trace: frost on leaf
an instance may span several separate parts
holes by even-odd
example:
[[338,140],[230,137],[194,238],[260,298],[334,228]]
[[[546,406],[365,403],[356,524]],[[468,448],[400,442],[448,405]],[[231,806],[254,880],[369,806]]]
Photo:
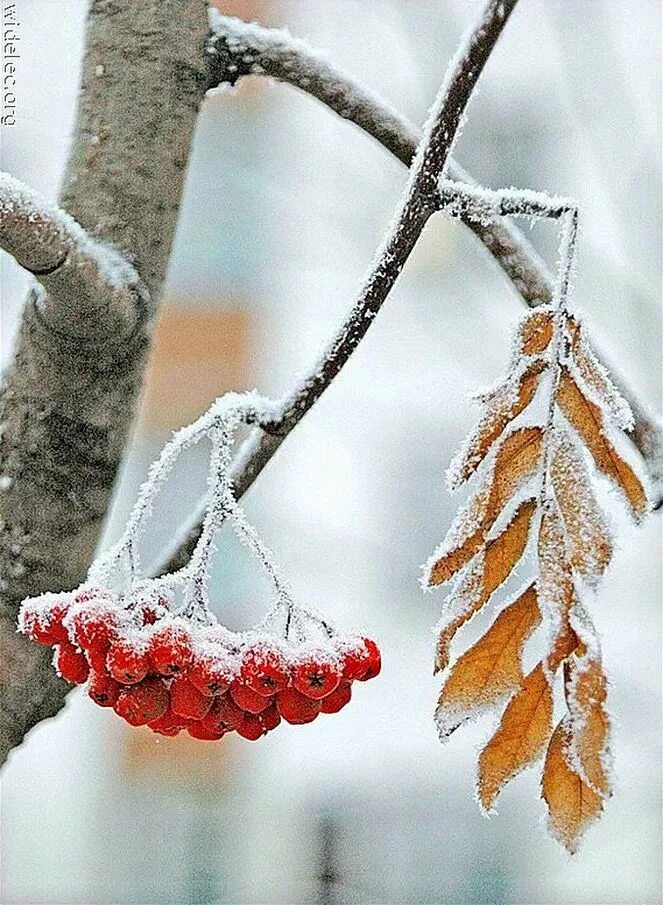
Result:
[[630,407],[614,385],[607,371],[594,355],[588,344],[582,328],[577,319],[573,317],[569,317],[566,324],[570,339],[570,355],[571,361],[581,381],[587,386],[594,396],[596,401],[603,409],[612,422],[622,430],[630,430],[633,426],[633,417]]
[[603,800],[601,795],[589,786],[569,763],[569,750],[572,734],[566,716],[559,723],[551,739],[546,755],[542,779],[541,792],[548,808],[548,825],[551,833],[571,854],[577,851],[580,839],[588,826],[599,817],[603,808]]
[[505,506],[533,475],[538,467],[542,444],[542,430],[537,426],[514,431],[502,443],[497,453],[490,478],[470,500],[453,523],[442,545],[436,552],[428,573],[428,585],[438,585],[447,581],[472,558],[481,546],[490,530]]
[[612,541],[606,521],[598,505],[584,460],[573,440],[566,431],[559,431],[557,443],[551,458],[550,474],[555,497],[562,515],[571,567],[591,586],[596,586],[612,557]]
[[636,520],[642,520],[647,510],[647,498],[641,482],[629,464],[621,458],[606,435],[604,421],[600,407],[584,395],[567,369],[562,368],[556,400],[566,418],[579,434],[589,450],[598,469],[611,479],[622,491]]
[[534,310],[521,322],[518,332],[518,348],[521,354],[528,357],[542,354],[548,347],[553,337],[553,310],[549,307]]
[[540,619],[535,590],[531,585],[512,603],[501,612],[487,633],[459,658],[451,670],[440,695],[435,719],[442,739],[446,738],[464,722],[480,712],[491,708],[521,685],[524,678],[521,665],[521,654],[525,643],[539,623]]
[[[499,726],[478,757],[477,795],[484,810],[490,812],[503,786],[546,753],[542,784],[552,835],[573,852],[583,831],[600,812],[610,793],[609,719],[606,707],[607,686],[596,632],[579,596],[585,585],[596,588],[612,557],[612,540],[604,514],[597,502],[584,445],[599,470],[618,487],[638,522],[649,507],[643,486],[633,467],[616,450],[607,428],[632,429],[632,413],[586,342],[579,319],[568,311],[567,297],[572,277],[578,222],[578,208],[570,201],[530,192],[494,191],[457,184],[446,187],[447,196],[461,198],[463,210],[485,209],[534,217],[558,217],[562,225],[558,280],[552,304],[533,310],[518,326],[507,377],[494,388],[477,396],[483,415],[451,463],[446,477],[450,491],[473,479],[476,486],[424,570],[424,585],[439,586],[455,577],[439,626],[435,671],[447,670],[434,717],[442,741],[465,723],[507,701]],[[486,605],[517,568],[526,571],[524,590],[505,606],[486,632],[449,667],[449,648],[458,630]],[[522,659],[525,646],[534,654],[538,665],[525,676]]]
[[506,707],[497,731],[479,755],[477,790],[479,800],[485,811],[490,812],[498,795],[507,782],[540,757],[544,750],[552,731],[553,698],[551,688],[541,662],[525,678],[523,685]]
[[484,459],[493,444],[508,426],[530,403],[534,397],[542,374],[546,367],[545,363],[540,360],[535,360],[524,368],[513,373],[507,379],[486,401],[486,409],[484,415],[450,466],[448,474],[448,482],[451,489],[455,489],[469,479]]
[[447,600],[447,618],[441,623],[437,649],[436,672],[447,667],[449,660],[449,646],[459,628],[481,609],[495,591],[508,577],[522,556],[526,547],[532,518],[536,507],[535,501],[530,499],[523,502],[518,509],[512,520],[503,532],[487,544],[474,568],[469,570],[467,576],[463,575]]

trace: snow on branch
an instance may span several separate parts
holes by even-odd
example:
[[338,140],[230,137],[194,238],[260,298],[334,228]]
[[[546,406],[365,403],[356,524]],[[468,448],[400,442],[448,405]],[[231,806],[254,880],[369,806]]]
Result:
[[[250,485],[274,454],[282,441],[299,422],[320,397],[346,363],[368,330],[394,285],[429,218],[438,208],[438,181],[446,166],[453,143],[475,86],[517,0],[489,0],[477,24],[469,32],[449,66],[424,128],[420,145],[411,166],[408,181],[392,222],[371,264],[352,308],[318,361],[304,378],[282,401],[280,414],[251,435],[240,452],[241,469],[234,469],[235,491],[238,498]],[[170,571],[177,569],[190,555],[197,541],[199,525],[188,533],[166,567]],[[263,32],[258,26],[245,26],[238,37],[238,51],[244,59],[250,57],[245,44],[246,36]],[[288,42],[284,32],[275,41]],[[290,40],[289,47],[306,46]],[[213,16],[212,25],[218,20]]]
[[[343,118],[355,124],[374,138],[406,166],[410,166],[421,138],[420,132],[413,124],[378,95],[329,62],[323,53],[291,35],[287,29],[273,29],[225,16],[211,8],[210,21],[212,32],[209,44],[213,80],[221,85],[234,84],[246,75],[267,76],[291,85],[313,96]],[[527,305],[533,307],[552,302],[554,281],[546,266],[518,227],[503,216],[516,211],[489,209],[480,218],[464,207],[459,214],[460,218],[475,234],[495,259]],[[633,413],[633,426],[628,435],[647,463],[656,508],[663,503],[663,432],[660,422],[639,399],[617,368],[609,362],[607,368],[621,395],[627,400]],[[244,451],[248,468],[236,468],[236,487],[246,489],[280,445],[280,440],[257,431]],[[445,173],[453,183],[460,182],[468,187],[475,184],[473,179],[452,157],[448,157]]]
[[39,300],[41,311],[61,332],[67,330],[77,336],[97,334],[101,328],[104,333],[125,335],[135,328],[138,317],[137,293],[142,295],[138,274],[125,258],[112,247],[94,239],[68,214],[5,172],[0,174],[0,247],[13,257],[21,267],[31,273],[46,291]]

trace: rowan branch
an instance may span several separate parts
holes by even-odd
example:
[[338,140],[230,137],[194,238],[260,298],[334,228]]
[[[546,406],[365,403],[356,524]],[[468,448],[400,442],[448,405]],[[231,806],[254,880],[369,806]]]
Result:
[[[341,70],[332,66],[322,54],[303,41],[294,38],[284,29],[272,29],[219,14],[214,10],[211,14],[212,33],[210,44],[213,79],[220,84],[234,84],[243,77],[265,75],[291,85],[316,98],[344,119],[352,122],[374,138],[404,164],[410,166],[421,138],[420,133],[414,125],[375,93]],[[552,302],[553,280],[548,268],[516,225],[494,211],[479,220],[464,211],[460,218],[476,235],[512,282],[525,303],[531,307]],[[601,354],[599,358],[604,363],[621,395],[628,401],[634,416],[634,425],[628,435],[644,459],[648,469],[655,509],[663,505],[663,430],[660,422],[639,399],[624,377]],[[256,449],[250,459],[252,470],[257,474],[279,446],[256,436],[253,441]],[[446,170],[448,176],[455,181],[472,184],[476,181],[451,157]],[[237,471],[237,490],[246,489],[252,481],[249,475]]]
[[[451,62],[423,130],[423,138],[413,161],[404,193],[391,225],[378,250],[353,307],[321,358],[302,382],[282,400],[280,416],[261,424],[246,441],[233,470],[235,495],[241,496],[272,457],[282,442],[320,397],[348,360],[370,327],[405,265],[429,218],[439,207],[438,180],[443,173],[473,90],[517,0],[489,0],[481,17]],[[198,524],[184,539],[179,549],[163,568],[169,572],[181,567],[191,554],[200,530]],[[246,48],[241,45],[241,57],[247,62]],[[258,26],[246,26],[249,32],[258,30]]]
[[36,278],[45,291],[39,299],[41,316],[48,321],[51,328],[75,338],[106,338],[111,335],[115,341],[124,341],[134,329],[140,317],[141,307],[147,304],[147,293],[130,263],[112,247],[91,237],[72,217],[8,174],[0,172],[0,247],[14,258],[20,266]]
[[[0,677],[0,764],[31,727],[60,710],[71,687],[51,667],[51,652],[16,633],[16,615],[21,599],[49,590],[75,587],[83,580],[94,554],[142,384],[153,321],[167,266],[198,108],[210,83],[204,55],[208,32],[207,9],[202,0],[90,0],[81,88],[72,147],[59,203],[76,222],[5,180],[1,243],[41,281],[25,304],[15,352],[0,393],[0,642],[2,646],[2,673]],[[137,272],[150,295],[134,280]],[[29,237],[24,228],[33,211]]]

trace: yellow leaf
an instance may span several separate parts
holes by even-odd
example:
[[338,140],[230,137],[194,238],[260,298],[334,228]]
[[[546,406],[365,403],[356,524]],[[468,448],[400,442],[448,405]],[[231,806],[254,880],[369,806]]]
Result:
[[471,604],[442,629],[438,640],[436,666],[436,671],[446,668],[449,658],[449,646],[458,629],[483,607],[494,591],[504,582],[520,559],[527,544],[532,517],[536,509],[536,500],[528,499],[519,506],[512,520],[503,532],[487,544],[483,555],[482,572]]
[[545,362],[535,361],[523,371],[514,392],[511,387],[506,388],[494,397],[490,408],[471,436],[461,460],[456,468],[455,485],[459,485],[466,481],[476,470],[483,460],[494,442],[502,433],[511,421],[515,418],[530,404],[538,387],[541,375],[547,366]]
[[570,339],[570,347],[571,355],[580,376],[584,382],[594,393],[603,404],[616,424],[623,429],[627,430],[633,425],[633,416],[628,404],[618,391],[612,382],[606,370],[594,356],[585,339],[584,332],[581,326],[573,317],[568,317],[567,323]]
[[[542,444],[542,430],[538,427],[529,427],[515,431],[504,440],[496,456],[489,493],[483,488],[473,497],[462,516],[463,522],[477,525],[476,529],[457,546],[451,549],[438,559],[432,567],[428,577],[428,583],[433,586],[446,582],[474,556],[482,546],[486,536],[505,505],[512,497],[536,471],[540,459]],[[450,533],[456,530],[455,523]]]
[[519,343],[522,353],[527,356],[537,355],[543,353],[549,345],[553,335],[553,312],[549,310],[541,311],[534,310],[522,323],[519,332]]
[[534,588],[530,586],[518,599],[503,610],[485,635],[460,657],[449,674],[439,698],[436,719],[441,736],[449,735],[474,711],[479,711],[495,704],[507,694],[519,687],[523,679],[521,656],[523,646],[540,621],[540,616]]
[[538,552],[539,574],[537,585],[538,597],[544,618],[553,637],[553,644],[547,663],[550,673],[554,673],[575,648],[578,641],[570,623],[570,614],[575,598],[575,591],[572,571],[567,558],[561,518],[557,505],[551,504],[545,509],[541,522],[538,539]]
[[565,686],[570,714],[569,724],[572,730],[572,748],[576,755],[584,780],[597,792],[604,796],[610,795],[610,784],[605,765],[607,754],[610,729],[610,722],[605,706],[607,695],[607,684],[600,660],[583,655],[580,649],[567,663]]
[[606,523],[596,501],[584,463],[569,437],[563,437],[553,453],[550,472],[553,487],[565,526],[571,566],[590,584],[595,585],[612,558],[612,543]]
[[585,442],[598,468],[621,487],[636,519],[641,519],[647,511],[648,505],[646,495],[642,485],[631,466],[620,457],[604,433],[603,417],[600,408],[584,396],[567,370],[563,368],[557,392],[557,401],[563,413]]
[[480,802],[486,811],[492,810],[495,801],[504,785],[517,774],[536,760],[543,752],[552,731],[552,719],[553,703],[552,692],[541,663],[526,677],[522,686],[506,707],[498,729],[479,756],[477,789]]
[[572,853],[577,851],[580,838],[588,825],[600,815],[603,805],[601,795],[589,787],[569,764],[567,758],[567,752],[571,743],[571,732],[565,717],[558,725],[549,744],[544,765],[542,780],[542,795],[548,807],[549,817],[549,826],[552,834]]

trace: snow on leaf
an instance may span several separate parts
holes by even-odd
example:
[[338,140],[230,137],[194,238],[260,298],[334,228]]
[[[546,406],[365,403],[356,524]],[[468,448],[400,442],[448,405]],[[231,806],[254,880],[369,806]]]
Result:
[[562,520],[558,509],[555,504],[550,504],[543,514],[539,531],[537,554],[539,573],[537,581],[537,596],[543,622],[547,630],[548,646],[547,656],[545,662],[546,672],[551,682],[560,664],[576,646],[577,640],[570,622],[570,616],[575,597],[575,591],[571,567],[566,556],[565,543]]
[[566,368],[562,368],[556,399],[564,415],[585,442],[599,470],[609,477],[622,490],[636,521],[641,521],[648,509],[648,501],[642,484],[629,464],[621,458],[605,434],[603,417],[600,407],[584,396],[574,379]]
[[578,645],[564,665],[564,682],[571,738],[568,751],[570,763],[575,770],[592,789],[607,798],[611,793],[610,772],[610,719],[606,709],[607,683],[602,664],[599,641],[590,618],[578,601],[572,611],[572,623],[579,641]]
[[504,531],[488,543],[474,567],[470,567],[467,576],[462,575],[460,583],[454,589],[447,600],[447,611],[441,623],[437,649],[436,672],[445,668],[449,660],[449,646],[458,629],[483,607],[497,588],[507,579],[522,556],[528,541],[531,522],[537,503],[532,499],[526,499],[518,508],[513,518]]
[[529,427],[514,431],[502,443],[497,452],[489,480],[485,482],[455,519],[443,543],[433,556],[433,563],[426,568],[426,584],[437,585],[447,581],[475,555],[506,504],[537,470],[542,449],[542,430],[538,427]]
[[553,337],[553,310],[550,306],[538,308],[526,316],[521,322],[518,332],[518,349],[521,354],[527,356],[541,355],[548,347]]
[[542,777],[541,793],[548,807],[548,825],[551,833],[571,854],[577,851],[580,839],[587,827],[600,816],[603,808],[603,799],[600,793],[591,788],[573,768],[569,762],[568,752],[572,736],[568,717],[564,717],[560,722],[554,732],[547,750]]
[[447,481],[450,489],[456,489],[471,477],[488,453],[492,445],[515,418],[524,411],[533,399],[543,372],[546,368],[546,362],[536,359],[524,368],[513,373],[491,397],[487,403],[484,415],[450,465],[447,476]]
[[585,462],[574,441],[567,431],[559,430],[556,437],[556,445],[552,455],[550,473],[554,493],[562,515],[571,566],[590,586],[596,586],[612,557],[612,540],[604,517],[597,503]]
[[477,792],[480,803],[486,812],[492,811],[495,801],[505,784],[541,756],[552,732],[553,697],[551,687],[541,662],[526,677],[520,689],[507,705],[498,728],[479,756],[477,785]]
[[577,376],[590,390],[594,397],[594,401],[600,406],[615,425],[623,430],[631,430],[633,426],[633,416],[629,404],[622,396],[614,385],[606,369],[596,358],[588,344],[583,328],[576,317],[568,317],[566,324],[570,339],[571,362],[577,372]]
[[485,635],[458,659],[447,678],[439,699],[435,717],[441,739],[447,738],[459,725],[498,703],[503,698],[517,689],[523,681],[521,657],[524,644],[539,623],[540,617],[534,588],[530,585],[518,598],[501,612]]

